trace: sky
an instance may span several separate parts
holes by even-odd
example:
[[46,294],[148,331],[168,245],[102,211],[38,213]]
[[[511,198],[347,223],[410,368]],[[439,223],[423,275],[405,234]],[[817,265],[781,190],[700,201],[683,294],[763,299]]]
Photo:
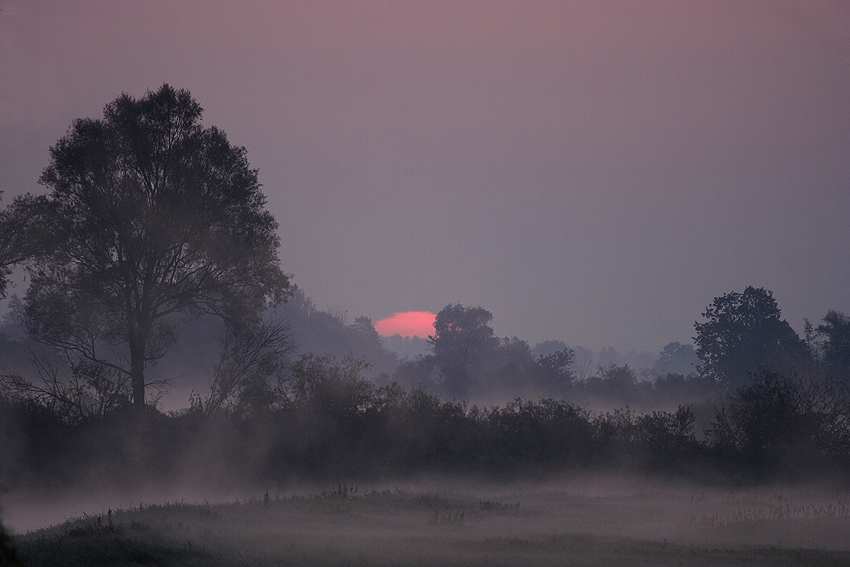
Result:
[[78,117],[101,117],[103,107],[123,92],[139,97],[165,83],[189,90],[205,110],[204,123],[224,129],[232,143],[246,147],[280,227],[282,266],[318,305],[379,320],[407,310],[436,312],[452,302],[489,309],[495,334],[602,348],[659,350],[670,341],[691,342],[694,323],[714,297],[752,285],[772,289],[785,318],[801,333],[805,317],[817,322],[829,309],[850,310],[850,2],[636,2],[296,2],[78,1],[0,0],[0,186],[5,204],[15,194],[45,191],[36,182],[48,159],[48,150]]

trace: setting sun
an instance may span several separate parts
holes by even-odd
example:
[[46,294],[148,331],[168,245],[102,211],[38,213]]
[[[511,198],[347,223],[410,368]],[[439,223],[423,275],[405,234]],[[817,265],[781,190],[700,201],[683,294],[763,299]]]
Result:
[[410,311],[406,312],[396,313],[392,316],[381,320],[375,323],[375,329],[382,336],[391,336],[397,334],[405,337],[418,336],[416,337],[426,338],[434,332],[435,314],[427,311]]

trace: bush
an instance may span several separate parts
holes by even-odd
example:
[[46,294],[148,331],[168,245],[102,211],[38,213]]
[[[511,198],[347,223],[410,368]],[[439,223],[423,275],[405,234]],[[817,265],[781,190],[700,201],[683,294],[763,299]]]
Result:
[[5,529],[2,523],[0,523],[0,566],[4,567],[8,566],[10,567],[20,565],[18,558],[18,554],[11,537]]
[[752,384],[741,388],[725,403],[718,408],[708,436],[713,447],[725,466],[741,466],[745,470],[760,477],[781,475],[800,475],[819,470],[840,468],[850,463],[850,400],[846,387],[840,384],[809,378],[790,377],[771,372],[764,372],[754,377]]

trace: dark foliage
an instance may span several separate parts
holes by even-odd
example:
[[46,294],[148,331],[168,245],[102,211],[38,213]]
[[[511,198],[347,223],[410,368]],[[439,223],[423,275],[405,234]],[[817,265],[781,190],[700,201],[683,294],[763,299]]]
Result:
[[699,361],[693,346],[689,344],[682,344],[678,342],[671,342],[664,346],[657,359],[653,369],[653,373],[659,376],[667,374],[678,374],[683,375],[696,374]]
[[39,227],[44,220],[40,215],[40,210],[25,199],[17,198],[6,210],[0,210],[0,299],[6,297],[8,278],[14,265],[24,262],[40,251],[39,244],[35,239],[29,238],[28,234]]
[[1,522],[0,524],[0,567],[15,567],[21,564],[18,557],[18,552],[11,537]]
[[846,467],[850,462],[850,392],[843,384],[811,378],[787,377],[776,373],[766,372],[755,376],[752,383],[740,389],[717,409],[716,416],[709,433],[709,440],[717,455],[726,465],[760,477],[813,475]]
[[[22,237],[33,251],[23,247],[30,281],[25,300],[26,325],[30,336],[61,350],[77,361],[100,366],[104,372],[128,380],[134,405],[145,405],[146,367],[160,359],[176,339],[170,317],[176,313],[192,315],[212,313],[237,326],[254,323],[267,301],[280,302],[288,295],[289,279],[279,268],[277,223],[266,209],[256,170],[249,168],[245,149],[232,146],[221,130],[200,125],[202,110],[188,92],[165,85],[137,100],[124,93],[105,107],[103,119],[78,119],[50,151],[50,162],[39,181],[52,191],[47,195],[21,197],[3,217],[0,246],[4,245],[6,225],[15,221],[25,229]],[[34,215],[40,222],[28,222]]]
[[257,406],[259,400],[274,397],[274,381],[282,378],[288,362],[288,355],[294,351],[296,344],[294,335],[288,325],[276,320],[268,320],[259,324],[246,327],[227,326],[220,358],[213,368],[213,380],[210,393],[205,399],[197,395],[193,399],[193,408],[208,414],[214,413],[226,407],[238,411]]
[[475,369],[488,358],[498,342],[489,324],[493,317],[490,312],[480,307],[466,307],[460,304],[447,305],[437,314],[435,322],[435,332],[429,339],[445,392],[451,396],[461,398],[468,396],[470,389],[477,387]]
[[702,363],[701,372],[722,382],[730,388],[735,388],[745,385],[752,374],[764,371],[771,371],[784,373],[801,372],[806,368],[808,360],[804,343],[785,320],[780,319],[780,310],[770,290],[748,286],[742,293],[732,292],[716,298],[703,314],[705,321],[695,323],[695,338],[696,352]]
[[406,390],[395,384],[379,386],[361,376],[365,365],[358,359],[308,355],[301,358],[281,386],[209,413],[195,409],[168,416],[152,410],[146,414],[120,409],[97,419],[70,424],[34,401],[2,401],[4,447],[2,483],[18,486],[28,484],[65,486],[76,483],[113,483],[127,486],[185,478],[216,484],[238,482],[262,487],[295,479],[325,481],[389,478],[431,473],[457,474],[470,473],[497,478],[538,477],[569,471],[617,468],[706,479],[810,478],[828,473],[845,476],[850,460],[850,435],[847,396],[826,382],[804,382],[766,374],[718,408],[708,439],[696,436],[694,411],[689,407],[641,414],[625,409],[596,414],[568,401],[551,398],[520,400],[489,408],[443,400],[420,389]]
[[222,564],[220,554],[215,554],[203,549],[175,545],[169,542],[153,539],[146,541],[134,536],[130,530],[124,531],[117,529],[97,529],[83,530],[77,528],[69,530],[68,534],[54,535],[40,539],[35,542],[31,540],[22,542],[20,551],[21,563],[27,566],[71,567],[89,566],[134,567],[141,565],[177,565],[181,567],[205,567]]
[[839,311],[831,310],[823,317],[822,323],[813,330],[816,355],[823,364],[824,373],[832,379],[850,384],[850,316]]
[[343,312],[318,309],[312,299],[296,286],[293,286],[291,296],[285,304],[275,307],[271,316],[287,323],[295,335],[298,353],[310,352],[324,353],[341,358],[352,354],[367,361],[376,372],[391,373],[398,363],[398,358],[392,353],[385,350],[371,320],[367,317],[358,317],[349,323],[347,315]]
[[516,337],[497,338],[489,324],[493,314],[480,307],[470,307],[457,304],[446,306],[436,315],[435,334],[428,338],[431,354],[401,362],[392,373],[392,380],[409,388],[417,388],[453,399],[468,399],[488,401],[510,399],[518,395],[563,397],[568,395],[576,377],[572,367],[575,357],[575,351],[562,343],[549,342],[541,351],[534,351],[527,342]]

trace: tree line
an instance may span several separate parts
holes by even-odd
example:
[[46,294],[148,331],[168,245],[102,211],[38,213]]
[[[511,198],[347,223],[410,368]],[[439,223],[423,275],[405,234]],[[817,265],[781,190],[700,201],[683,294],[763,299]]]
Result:
[[[304,475],[344,476],[475,471],[510,475],[617,464],[671,470],[735,471],[755,475],[784,474],[817,466],[836,471],[847,464],[848,408],[846,390],[850,377],[850,316],[830,310],[817,326],[808,322],[802,339],[783,318],[771,291],[753,287],[716,297],[695,324],[694,346],[670,343],[659,361],[671,364],[690,352],[700,361],[691,373],[666,372],[653,382],[639,380],[634,368],[612,363],[588,372],[576,371],[576,350],[559,343],[536,353],[522,338],[494,336],[489,310],[452,303],[438,312],[428,354],[399,362],[384,351],[370,319],[361,316],[350,323],[317,310],[280,266],[276,219],[266,210],[256,171],[249,166],[245,149],[231,145],[222,131],[201,125],[202,110],[187,92],[166,85],[138,99],[123,94],[105,107],[102,119],[78,119],[53,148],[40,181],[50,192],[18,197],[0,214],[0,294],[14,266],[24,266],[30,283],[18,310],[30,341],[34,375],[6,371],[0,392],[4,450],[3,479],[59,478],[94,462],[118,478],[174,473],[186,456],[211,451],[231,469],[265,480]],[[210,366],[210,388],[194,393],[190,409],[169,416],[156,410],[156,394],[163,385],[151,370],[175,347],[182,320],[218,320],[221,348]],[[381,371],[367,380],[364,360],[297,351],[298,340],[315,345],[351,344],[380,358]],[[526,399],[492,405],[470,405],[466,400],[497,395],[507,399],[518,390]],[[623,409],[594,413],[586,408],[589,399],[607,399]],[[683,403],[677,410],[634,413],[628,406]],[[321,333],[297,337],[292,324],[301,318]],[[701,400],[715,399],[708,410]],[[701,429],[693,427],[701,411]]]
[[[798,376],[845,383],[850,382],[850,316],[834,310],[829,311],[817,326],[806,320],[806,335],[802,339],[781,316],[781,311],[770,290],[749,286],[742,292],[731,292],[715,298],[695,324],[694,346],[669,343],[661,353],[656,364],[658,372],[655,380],[640,380],[635,369],[626,364],[610,363],[582,376],[575,371],[575,350],[562,344],[536,356],[527,342],[517,338],[497,338],[489,324],[493,315],[484,308],[449,305],[437,314],[434,334],[429,339],[431,352],[412,361],[403,362],[393,376],[400,383],[433,389],[446,396],[461,399],[478,396],[482,391],[519,391],[584,399],[594,397],[621,403],[660,402],[665,399],[685,401],[723,395],[749,384],[754,376],[767,372],[791,377]],[[687,374],[669,370],[692,355],[699,362]]]
[[[184,411],[168,414],[152,413],[141,420],[131,406],[82,421],[71,421],[32,400],[0,397],[0,433],[7,444],[0,461],[4,482],[17,487],[124,486],[191,479],[195,483],[259,486],[282,485],[292,481],[365,481],[408,477],[423,474],[471,474],[493,479],[543,478],[564,473],[609,470],[669,475],[710,483],[734,483],[776,480],[850,480],[850,395],[841,384],[763,373],[719,403],[683,405],[672,411],[633,412],[628,408],[594,412],[570,401],[556,398],[518,399],[503,405],[484,407],[438,397],[419,389],[408,390],[396,384],[381,386],[362,376],[363,362],[308,354],[293,364],[291,379],[268,391],[246,391],[238,398],[212,408],[203,398]],[[709,419],[698,426],[700,415]]]

